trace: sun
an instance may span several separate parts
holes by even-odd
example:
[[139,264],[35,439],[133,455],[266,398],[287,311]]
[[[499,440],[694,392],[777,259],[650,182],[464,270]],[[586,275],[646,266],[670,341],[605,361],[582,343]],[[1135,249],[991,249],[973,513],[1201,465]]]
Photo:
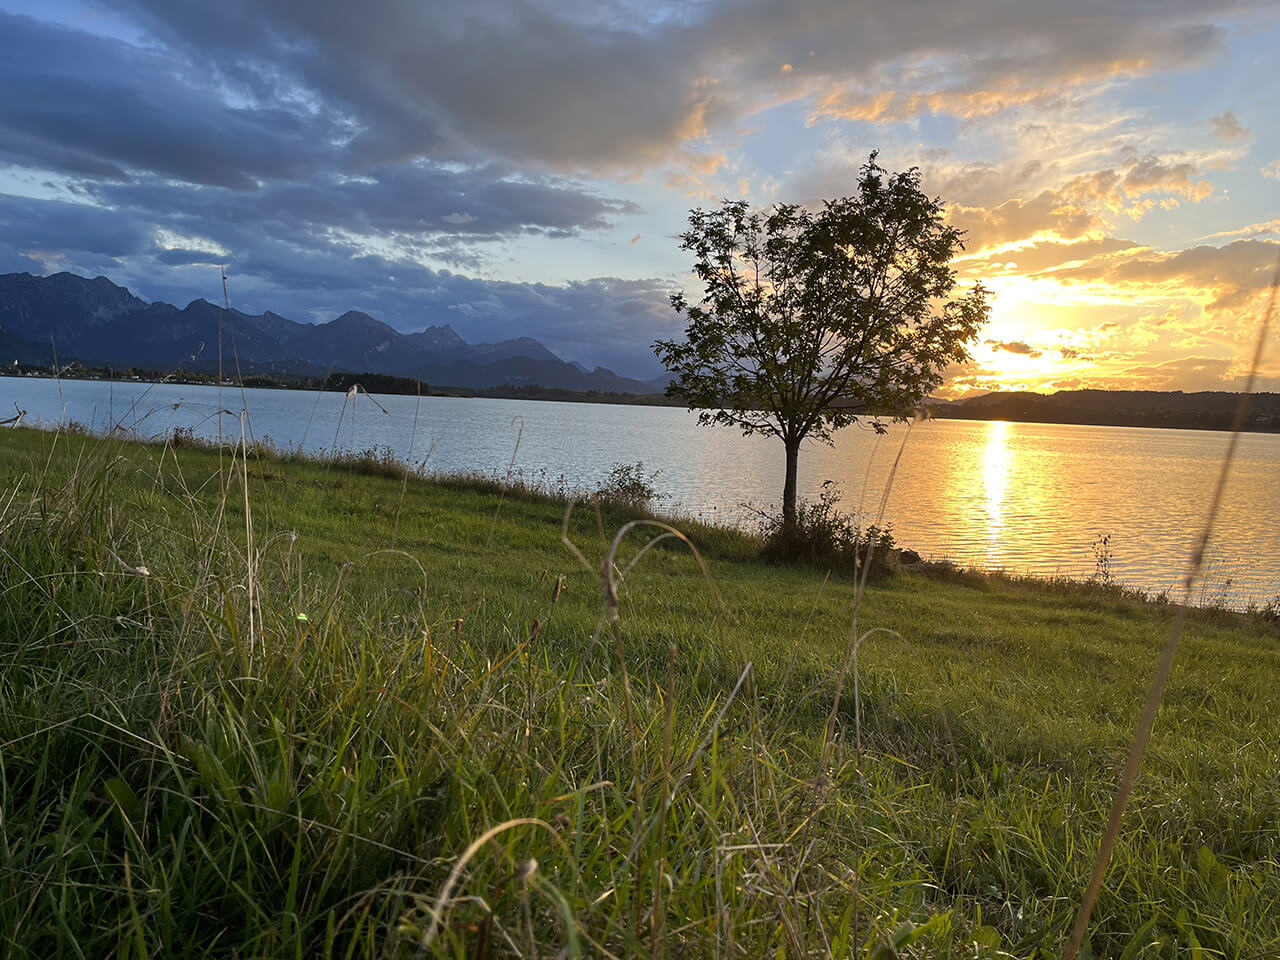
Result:
[[1086,329],[1099,307],[1119,305],[1114,299],[1108,300],[1099,289],[1082,290],[1050,278],[1003,273],[983,281],[993,290],[993,314],[971,350],[972,359],[963,372],[951,381],[950,392],[954,395],[995,390],[1047,392],[1080,385],[1097,373],[1096,364],[1089,351],[1081,350],[1079,333]]

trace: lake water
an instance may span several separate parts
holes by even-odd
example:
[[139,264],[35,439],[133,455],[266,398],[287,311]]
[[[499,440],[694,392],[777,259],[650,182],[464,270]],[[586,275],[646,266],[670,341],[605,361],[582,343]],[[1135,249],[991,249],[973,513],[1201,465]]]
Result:
[[[911,427],[895,425],[884,438],[857,426],[840,432],[833,448],[813,444],[801,453],[800,495],[814,499],[827,479],[840,483],[846,506],[874,519],[893,459],[902,448],[902,460],[884,514],[899,542],[933,558],[1044,575],[1088,576],[1096,570],[1095,540],[1107,534],[1115,578],[1150,590],[1176,590],[1196,531],[1202,523],[1228,435],[1216,432],[1091,426],[935,420]],[[527,480],[588,487],[600,482],[614,464],[639,462],[659,474],[655,485],[686,513],[721,522],[750,522],[751,508],[776,505],[782,489],[783,457],[778,441],[743,437],[732,429],[698,427],[693,413],[677,408],[457,398],[360,397],[354,405],[342,394],[189,385],[0,378],[0,420],[23,408],[28,422],[51,427],[64,419],[156,437],[182,425],[207,438],[240,435],[239,411],[247,407],[253,436],[311,452],[385,447],[428,470],[475,470],[505,474],[511,464]],[[1210,554],[1210,572],[1201,599],[1237,604],[1280,596],[1280,435],[1244,435]]]

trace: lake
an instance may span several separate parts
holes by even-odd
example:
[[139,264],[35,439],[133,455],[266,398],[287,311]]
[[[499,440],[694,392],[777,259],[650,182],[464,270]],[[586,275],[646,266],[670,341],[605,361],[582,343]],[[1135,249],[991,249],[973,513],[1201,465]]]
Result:
[[[903,450],[885,514],[897,541],[931,558],[1042,575],[1088,576],[1096,571],[1095,541],[1108,535],[1113,574],[1121,583],[1175,594],[1196,529],[1201,525],[1228,435],[1216,432],[1093,426],[937,420],[892,427],[886,437],[856,426],[838,434],[834,448],[814,444],[802,451],[800,495],[815,499],[826,479],[840,484],[844,507],[874,519],[893,460]],[[0,377],[0,420],[23,408],[29,424],[48,426],[73,419],[100,431],[116,428],[154,438],[186,426],[202,437],[240,436],[240,410],[247,408],[251,436],[311,452],[382,447],[426,470],[516,471],[528,481],[588,487],[599,483],[615,464],[642,461],[670,506],[703,519],[727,523],[751,523],[754,509],[777,504],[783,483],[783,453],[779,442],[696,425],[696,415],[678,408],[511,400],[361,395],[354,404],[340,393]],[[1280,435],[1244,435],[1210,554],[1209,573],[1199,599],[1236,605],[1280,596]]]

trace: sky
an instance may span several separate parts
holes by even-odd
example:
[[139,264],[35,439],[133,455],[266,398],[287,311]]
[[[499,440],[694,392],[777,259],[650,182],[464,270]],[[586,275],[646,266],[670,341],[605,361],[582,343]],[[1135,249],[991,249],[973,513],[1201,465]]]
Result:
[[[1238,389],[1280,252],[1279,2],[1131,0],[808,0],[360,0],[0,0],[0,271],[101,273],[149,300],[220,299],[224,263],[233,307],[318,322],[358,308],[408,332],[446,322],[471,343],[533,335],[565,358],[644,378],[661,372],[649,345],[681,330],[668,295],[695,286],[677,240],[690,208],[741,197],[760,205],[846,196],[872,149],[888,169],[920,168],[925,188],[947,203],[947,217],[969,232],[958,267],[961,287],[981,280],[995,292],[993,315],[966,363],[950,369],[944,395],[999,389]],[[1280,390],[1280,343],[1272,341],[1261,386]]]

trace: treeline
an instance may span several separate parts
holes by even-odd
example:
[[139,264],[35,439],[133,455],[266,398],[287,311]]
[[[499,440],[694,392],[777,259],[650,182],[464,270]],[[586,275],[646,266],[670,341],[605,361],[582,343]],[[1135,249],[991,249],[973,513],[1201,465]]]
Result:
[[393,395],[430,395],[430,386],[422,379],[367,372],[357,373],[334,372],[324,377],[284,377],[273,375],[253,375],[244,377],[244,386],[251,387],[320,390],[346,392],[356,385],[369,393]]
[[562,388],[545,387],[537,385],[508,385],[499,387],[479,389],[469,388],[440,388],[453,396],[473,396],[500,399],[519,399],[551,401],[670,406],[685,406],[682,402],[668,398],[663,393],[641,394],[625,392],[607,392],[594,390],[578,391]]
[[[1196,393],[1144,391],[1072,391],[1045,395],[1029,393],[988,394],[935,407],[936,416],[947,418],[1187,429],[1230,430],[1234,425],[1239,394],[1219,391]],[[1262,432],[1280,431],[1280,393],[1259,393],[1250,397],[1245,429]]]

